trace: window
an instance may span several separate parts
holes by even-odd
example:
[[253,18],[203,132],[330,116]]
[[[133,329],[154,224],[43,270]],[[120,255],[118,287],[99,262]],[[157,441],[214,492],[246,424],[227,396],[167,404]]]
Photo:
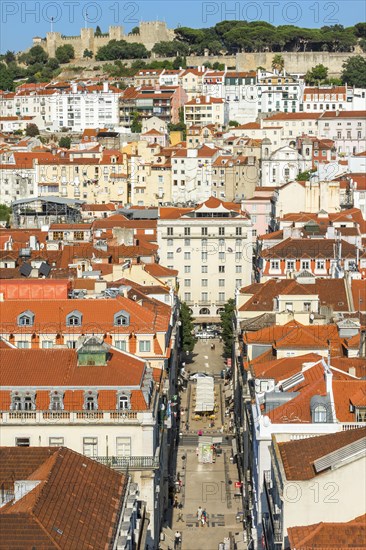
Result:
[[174,257],[174,253],[172,252],[167,252],[167,259],[173,259]]
[[208,256],[207,252],[202,252],[201,255],[201,261],[203,262],[207,262]]
[[316,260],[316,269],[319,270],[324,270],[325,268],[325,261],[323,260]]
[[186,246],[190,246],[190,240],[191,239],[187,238],[185,239],[184,240],[184,245]]
[[19,315],[17,319],[17,322],[18,326],[33,326],[34,322],[34,313],[28,310]]
[[293,271],[295,268],[295,261],[293,260],[287,260],[286,263],[286,269],[290,271]]
[[304,270],[309,270],[310,268],[310,261],[308,260],[302,260],[301,263],[301,269]]
[[237,236],[241,236],[242,234],[242,228],[240,227],[236,227],[236,234]]
[[15,445],[18,446],[25,447],[29,447],[30,445],[30,439],[29,437],[27,438],[15,438]]
[[117,399],[117,406],[118,410],[125,410],[130,408],[130,401],[128,396],[124,394],[118,394]]
[[84,437],[83,440],[83,454],[86,456],[90,457],[94,457],[98,456],[98,438],[96,437]]
[[71,341],[70,339],[67,343],[67,347],[70,349],[75,349],[76,347],[76,341]]
[[206,227],[202,227],[201,230],[201,235],[206,236],[208,235],[208,228]]
[[240,265],[236,265],[235,268],[235,272],[237,273],[241,273],[242,271],[242,266]]
[[190,236],[190,227],[185,227],[184,230],[184,235],[186,236]]
[[242,285],[242,279],[237,279],[236,278],[235,283],[236,288],[240,288]]
[[63,393],[56,390],[50,392],[50,404],[49,406],[50,410],[62,410],[64,409],[63,400]]
[[304,311],[309,312],[311,311],[311,302],[304,302],[303,308],[304,306]]
[[225,266],[219,266],[219,273],[225,273]]
[[11,402],[10,409],[20,411],[30,411],[36,409],[35,400],[36,395],[34,391],[25,391],[27,392],[22,391],[20,392],[16,391],[11,393]]
[[191,253],[189,252],[184,252],[184,260],[190,260],[191,258]]
[[148,340],[141,340],[139,343],[139,351],[142,352],[150,352],[151,350],[151,342]]
[[184,286],[189,287],[191,286],[191,280],[189,279],[184,279]]
[[225,261],[225,252],[219,252],[219,260],[221,261]]
[[84,392],[84,410],[92,411],[98,409],[98,395],[96,391],[94,390],[91,390]]
[[80,311],[74,310],[66,316],[66,326],[81,326],[82,322],[82,315]]
[[218,294],[219,298],[218,297],[219,301],[220,302],[224,302],[225,300],[225,293],[223,292],[219,292],[219,296]]
[[208,279],[201,279],[201,286],[206,287],[208,286]]
[[190,292],[186,292],[185,294],[184,292],[184,301],[189,302],[191,301],[191,294]]
[[219,279],[219,287],[224,287],[225,285],[225,279]]
[[279,260],[271,260],[270,263],[270,269],[273,270],[279,270],[280,268],[280,264]]
[[219,227],[219,235],[225,235],[225,227]]
[[52,447],[60,447],[64,446],[64,438],[62,437],[49,437],[49,446]]
[[123,351],[127,351],[127,344],[126,340],[116,340],[115,343],[115,347],[120,350]]
[[204,273],[208,273],[208,266],[206,265],[202,265],[201,268],[201,272]]
[[285,305],[285,309],[288,311],[293,311],[293,303],[291,302],[286,302]]
[[130,457],[131,455],[131,438],[129,437],[117,437],[116,440],[116,456],[123,457]]
[[202,292],[201,295],[201,299],[203,302],[207,302],[208,300],[208,293],[206,292]]
[[129,326],[130,322],[130,317],[129,313],[123,310],[120,311],[114,314],[114,326]]
[[53,341],[49,340],[43,340],[42,343],[42,348],[47,349],[49,349],[53,347]]
[[189,265],[185,265],[184,268],[184,273],[191,273],[191,266]]
[[167,239],[167,246],[173,246],[173,239]]
[[325,423],[327,420],[327,414],[326,407],[323,405],[317,405],[314,410],[314,423]]
[[26,349],[30,348],[30,342],[26,341],[18,341],[17,343],[17,347],[21,349]]
[[173,234],[173,227],[167,227],[167,235],[172,236]]

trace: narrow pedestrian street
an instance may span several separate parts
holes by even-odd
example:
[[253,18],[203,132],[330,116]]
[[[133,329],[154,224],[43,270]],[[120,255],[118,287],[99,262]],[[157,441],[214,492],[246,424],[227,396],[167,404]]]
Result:
[[[195,381],[189,381],[186,390],[181,392],[181,416],[179,440],[176,463],[175,480],[181,479],[181,488],[177,482],[176,502],[170,513],[171,536],[178,530],[182,535],[182,550],[199,550],[230,549],[229,540],[233,541],[235,534],[241,532],[241,525],[237,520],[237,515],[242,509],[240,489],[235,486],[238,476],[237,467],[234,460],[231,440],[233,436],[230,425],[230,417],[225,414],[225,390],[227,396],[230,388],[230,382],[225,383],[220,374],[225,365],[222,355],[222,344],[216,340],[199,340],[195,347],[193,361],[186,365],[186,371],[194,372],[204,372],[215,378],[214,388],[216,408],[215,417],[200,419],[194,413]],[[197,448],[199,437],[212,436],[216,442],[222,440],[221,452],[216,455],[213,463],[199,463]],[[197,518],[197,511],[199,507],[206,511],[208,521],[203,527]],[[214,342],[215,349],[210,349]],[[203,436],[198,436],[199,431]]]

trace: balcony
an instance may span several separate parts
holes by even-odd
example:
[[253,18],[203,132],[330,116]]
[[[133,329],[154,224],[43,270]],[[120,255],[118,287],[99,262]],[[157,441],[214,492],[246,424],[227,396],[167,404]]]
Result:
[[0,411],[0,421],[2,425],[23,425],[27,424],[31,425],[38,424],[40,425],[53,423],[62,424],[91,424],[89,423],[102,424],[108,423],[117,424],[139,424],[143,419],[144,411],[131,411],[127,410],[119,411],[104,411],[100,410],[90,411],[48,411]]
[[126,470],[127,468],[130,470],[142,470],[159,469],[160,465],[159,458],[147,456],[132,456],[126,457],[112,456],[108,457],[102,456],[95,457],[90,457],[102,464],[110,467],[114,469]]
[[281,512],[273,502],[272,487],[271,472],[268,470],[264,472],[264,489],[267,502],[268,513],[263,513],[263,526],[267,544],[267,548],[271,548],[278,549],[282,547],[282,539]]
[[211,300],[199,300],[198,303],[198,305],[203,306],[211,306]]

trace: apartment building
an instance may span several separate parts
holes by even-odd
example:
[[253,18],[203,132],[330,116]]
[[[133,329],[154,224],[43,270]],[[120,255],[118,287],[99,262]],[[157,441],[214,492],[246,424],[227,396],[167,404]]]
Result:
[[311,140],[303,139],[300,147],[288,145],[280,147],[271,152],[271,142],[266,138],[262,140],[261,180],[261,186],[278,187],[291,181],[295,180],[299,173],[312,169],[313,145]]
[[179,296],[191,309],[196,322],[205,323],[213,323],[219,321],[219,314],[228,299],[234,298],[235,289],[251,281],[252,249],[252,223],[240,204],[228,203],[212,197],[204,203],[192,208],[159,208],[158,233],[159,255],[163,264],[178,270]]
[[271,74],[267,73],[263,74],[259,71],[257,79],[258,105],[258,112],[263,113],[279,112],[288,113],[298,113],[300,110],[300,106],[303,100],[304,81],[286,74]]
[[204,76],[207,70],[204,66],[200,66],[196,68],[190,68],[185,70],[180,74],[179,78],[180,86],[183,88],[187,95],[187,100],[190,101],[195,98],[201,96],[203,93],[203,84]]
[[337,152],[346,155],[353,155],[364,152],[366,148],[366,110],[361,111],[346,111],[326,112],[322,113],[318,121],[318,135],[334,141]]
[[[304,527],[320,522],[347,522],[364,514],[366,503],[364,488],[366,481],[366,460],[364,452],[366,440],[366,427],[339,433],[319,436],[300,440],[282,441],[280,436],[273,436],[270,450],[271,454],[271,468],[264,474],[264,490],[266,506],[262,521],[265,544],[267,550],[287,548],[289,531],[300,525]],[[349,538],[347,535],[343,540],[342,547],[348,548]]]
[[225,99],[208,96],[200,96],[196,97],[184,104],[184,120],[188,128],[190,125],[206,125],[210,124],[223,126],[229,122],[229,116],[228,105]]
[[91,336],[82,338],[77,349],[14,349],[3,346],[0,352],[2,368],[1,413],[1,433],[0,440],[2,446],[23,446],[27,447],[54,446],[66,447],[103,464],[129,470],[135,482],[139,484],[142,499],[146,502],[151,518],[149,528],[152,538],[157,536],[162,512],[160,494],[156,489],[160,483],[160,468],[164,461],[163,431],[159,429],[159,410],[163,397],[159,390],[162,372],[149,367],[146,361],[106,345],[99,337]]
[[252,196],[259,179],[259,164],[258,159],[254,156],[249,157],[241,155],[234,156],[228,155],[221,155],[212,163],[212,196],[216,197],[222,200],[230,201],[243,200]]

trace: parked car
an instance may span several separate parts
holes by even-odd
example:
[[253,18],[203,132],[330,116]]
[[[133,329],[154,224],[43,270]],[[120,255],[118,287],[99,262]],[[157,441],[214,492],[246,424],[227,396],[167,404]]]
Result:
[[190,375],[189,379],[192,380],[197,380],[199,378],[205,378],[211,376],[203,372],[198,372],[191,375]]

